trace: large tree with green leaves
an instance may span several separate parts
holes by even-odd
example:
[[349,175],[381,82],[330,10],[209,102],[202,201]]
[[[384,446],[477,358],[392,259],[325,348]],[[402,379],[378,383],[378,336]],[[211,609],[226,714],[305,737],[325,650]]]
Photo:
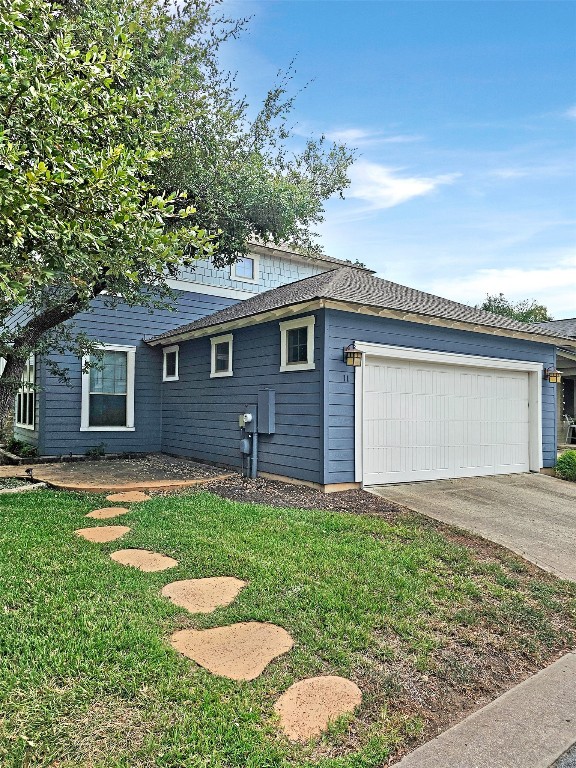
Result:
[[45,0],[0,0],[0,323],[0,355],[7,361],[0,382],[0,422],[5,423],[28,354],[70,349],[79,354],[94,349],[94,341],[75,333],[70,320],[79,312],[88,310],[93,299],[105,293],[106,301],[155,306],[171,299],[166,280],[198,258],[210,257],[218,264],[230,263],[245,251],[249,237],[313,248],[313,226],[322,219],[324,200],[345,188],[351,156],[344,146],[325,146],[323,141],[308,142],[300,153],[290,153],[287,120],[291,105],[285,82],[271,90],[256,117],[249,121],[247,103],[235,93],[233,78],[219,70],[217,52],[222,41],[237,34],[242,24],[217,18],[212,0],[202,0],[179,7],[153,0],[73,0],[60,5]]
[[547,308],[535,300],[522,300],[515,302],[509,300],[505,298],[504,294],[503,293],[492,295],[487,294],[486,298],[479,308],[483,310],[497,314],[526,323],[552,321],[553,317],[549,315]]

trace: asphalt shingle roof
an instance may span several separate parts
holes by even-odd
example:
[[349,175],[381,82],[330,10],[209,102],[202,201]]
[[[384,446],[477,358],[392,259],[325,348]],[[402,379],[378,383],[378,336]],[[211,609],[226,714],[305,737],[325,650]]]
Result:
[[217,312],[147,340],[152,342],[261,314],[273,310],[318,299],[324,299],[371,307],[401,311],[433,318],[470,323],[476,325],[553,337],[563,336],[558,331],[545,328],[539,325],[523,323],[462,304],[376,277],[367,271],[349,266],[345,266],[331,271],[290,283],[256,295]]
[[564,336],[576,338],[576,318],[567,319],[537,323],[540,328],[549,330]]

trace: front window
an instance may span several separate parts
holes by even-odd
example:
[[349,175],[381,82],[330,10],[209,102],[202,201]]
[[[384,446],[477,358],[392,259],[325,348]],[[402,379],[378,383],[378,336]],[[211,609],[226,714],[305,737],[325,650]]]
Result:
[[15,423],[17,426],[29,429],[34,429],[35,423],[35,381],[36,377],[35,370],[35,355],[31,354],[27,361],[21,379],[21,383],[16,396],[16,404]]
[[293,320],[280,322],[280,329],[281,355],[280,372],[310,370],[314,369],[314,330],[315,320],[314,316],[310,316]]
[[232,334],[218,337],[211,338],[211,377],[233,376],[232,363]]
[[83,386],[81,430],[117,430],[134,428],[134,348],[117,348],[110,346],[103,350],[102,357],[84,358],[84,366],[90,366],[83,374],[82,381]]

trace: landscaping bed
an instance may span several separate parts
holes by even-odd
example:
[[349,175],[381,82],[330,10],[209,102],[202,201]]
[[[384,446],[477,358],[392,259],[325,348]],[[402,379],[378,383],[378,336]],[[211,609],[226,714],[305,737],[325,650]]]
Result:
[[[0,745],[0,763],[7,768],[26,766],[105,768],[279,768],[313,766],[321,768],[375,768],[397,761],[403,754],[573,647],[576,624],[576,585],[553,578],[499,547],[427,520],[361,491],[329,495],[287,484],[236,479],[210,485],[210,491],[154,496],[121,518],[132,529],[122,539],[121,547],[153,550],[178,560],[178,566],[165,573],[145,573],[118,565],[108,557],[119,543],[91,544],[72,533],[88,522],[83,515],[104,503],[103,497],[42,490],[0,501]],[[289,631],[295,646],[249,683],[215,676],[173,651],[167,639],[177,630],[223,626],[248,621],[270,622]],[[298,679],[327,674],[344,676],[358,685],[364,697],[357,715],[338,724],[315,743],[292,744],[279,734],[273,713],[276,700]],[[169,581],[229,575],[248,583],[231,604],[206,615],[191,614],[162,597],[161,590]]]

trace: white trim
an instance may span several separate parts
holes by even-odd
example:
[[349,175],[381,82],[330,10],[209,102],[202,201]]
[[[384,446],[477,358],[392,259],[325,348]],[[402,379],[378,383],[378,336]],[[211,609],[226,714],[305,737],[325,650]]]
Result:
[[[179,345],[173,345],[168,347],[163,348],[163,365],[162,369],[163,373],[162,381],[164,382],[179,381]],[[171,353],[176,353],[175,375],[169,377],[166,372],[166,356]]]
[[134,420],[135,359],[136,347],[123,345],[103,344],[98,347],[104,351],[127,352],[127,381],[126,404],[126,425],[113,427],[105,426],[89,426],[90,384],[90,370],[83,370],[89,361],[89,356],[83,356],[82,361],[82,394],[80,431],[107,432],[135,431]]
[[255,284],[259,283],[260,274],[259,267],[259,255],[251,253],[239,257],[252,260],[253,264],[253,278],[248,278],[244,276],[238,275],[236,270],[237,262],[234,262],[230,267],[230,279],[233,280],[250,284]]
[[[211,357],[210,378],[216,378],[229,377],[233,376],[233,334],[227,334],[210,338],[211,346]],[[216,345],[223,343],[228,343],[229,347],[228,369],[224,371],[216,371]]]
[[215,286],[199,282],[194,282],[187,280],[170,278],[166,282],[171,289],[187,292],[216,296],[227,298],[245,299],[258,294],[252,290],[245,290],[228,288]]
[[521,371],[528,373],[529,399],[529,457],[530,471],[539,472],[543,464],[542,429],[542,381],[544,367],[543,363],[434,351],[355,341],[355,347],[364,353],[361,366],[354,369],[355,373],[355,481],[363,483],[363,434],[364,412],[364,371],[367,356],[385,357],[440,364]]
[[[314,356],[314,336],[315,316],[308,316],[285,321],[279,323],[281,338],[280,372],[289,372],[315,369]],[[307,328],[307,361],[302,363],[293,363],[291,364],[287,362],[287,331],[298,328]]]
[[[20,429],[31,431],[36,431],[36,397],[37,361],[35,353],[31,353],[26,362],[22,376],[20,385],[16,393],[15,403],[14,426]],[[33,393],[32,424],[25,423],[17,421],[18,405],[18,396],[22,396]],[[25,375],[29,377],[31,366],[33,370],[33,381],[23,380]],[[0,365],[0,375],[3,371],[5,366],[5,360],[2,359],[2,365]],[[33,361],[32,366],[29,364]],[[22,398],[21,403],[24,403]]]

